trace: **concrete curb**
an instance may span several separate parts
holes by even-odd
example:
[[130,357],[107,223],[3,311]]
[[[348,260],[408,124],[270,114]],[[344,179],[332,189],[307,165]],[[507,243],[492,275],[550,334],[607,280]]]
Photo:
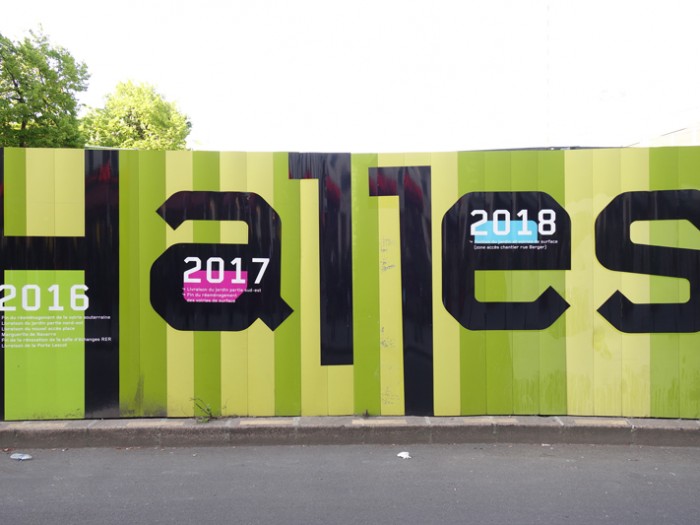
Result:
[[451,417],[328,417],[224,418],[200,424],[193,419],[140,419],[0,422],[0,448],[150,447],[277,445],[373,444],[488,443],[602,444],[700,447],[700,420],[628,419],[620,418],[509,416]]

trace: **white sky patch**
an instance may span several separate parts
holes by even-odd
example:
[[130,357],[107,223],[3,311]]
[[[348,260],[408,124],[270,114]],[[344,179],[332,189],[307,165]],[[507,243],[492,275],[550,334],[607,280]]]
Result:
[[700,122],[700,70],[697,66],[697,22],[700,18],[700,1],[537,1],[358,0],[342,2],[325,0],[133,1],[24,0],[3,6],[0,33],[16,40],[40,23],[53,42],[67,48],[75,57],[87,63],[92,79],[82,102],[97,107],[120,80],[148,81],[189,116],[194,126],[189,143],[193,149],[253,151],[443,151],[562,146],[624,146]]

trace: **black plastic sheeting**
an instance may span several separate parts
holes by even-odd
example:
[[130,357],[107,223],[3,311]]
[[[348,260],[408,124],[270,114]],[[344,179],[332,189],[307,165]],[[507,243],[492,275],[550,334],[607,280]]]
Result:
[[85,342],[85,409],[87,418],[119,417],[119,218],[119,151],[85,151],[85,236],[82,251],[82,264],[90,296],[90,307],[85,313],[85,337],[93,340]]

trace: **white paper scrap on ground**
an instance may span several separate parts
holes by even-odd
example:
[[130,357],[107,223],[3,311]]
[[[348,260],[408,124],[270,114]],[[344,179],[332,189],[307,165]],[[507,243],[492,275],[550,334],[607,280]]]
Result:
[[20,461],[31,460],[32,456],[28,454],[20,453],[15,453],[10,456],[11,459]]
[[404,459],[411,459],[409,452],[405,451],[404,451],[397,454],[398,457]]

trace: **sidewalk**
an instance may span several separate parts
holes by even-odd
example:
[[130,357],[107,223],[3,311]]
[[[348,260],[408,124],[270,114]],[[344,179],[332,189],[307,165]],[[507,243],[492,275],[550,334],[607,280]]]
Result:
[[0,422],[0,448],[150,447],[278,445],[462,443],[524,443],[557,444],[561,443],[672,446],[700,446],[700,420],[671,420],[548,416],[410,417],[324,417],[222,418],[200,423],[192,419],[137,419]]

